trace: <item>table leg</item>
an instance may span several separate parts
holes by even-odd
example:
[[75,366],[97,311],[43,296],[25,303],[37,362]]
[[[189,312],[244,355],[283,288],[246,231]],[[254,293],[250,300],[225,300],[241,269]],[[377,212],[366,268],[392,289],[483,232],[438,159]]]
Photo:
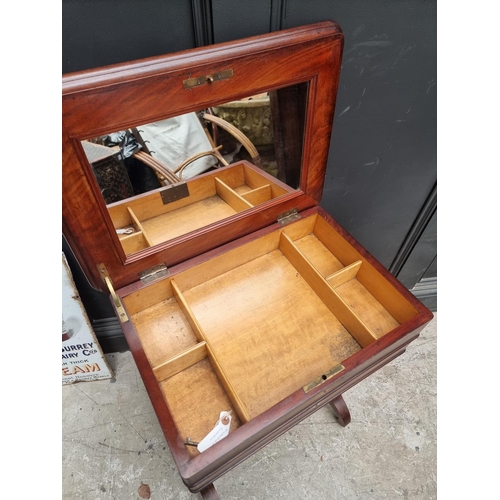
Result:
[[329,402],[330,405],[339,424],[344,427],[348,425],[351,421],[351,418],[349,410],[341,394],[335,398]]
[[204,500],[220,500],[220,498],[212,482],[211,484],[210,484],[200,491],[201,497]]

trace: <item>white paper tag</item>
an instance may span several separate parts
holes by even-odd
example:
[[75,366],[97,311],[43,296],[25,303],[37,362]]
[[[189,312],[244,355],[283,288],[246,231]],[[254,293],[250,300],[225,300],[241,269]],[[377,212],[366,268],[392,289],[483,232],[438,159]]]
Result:
[[199,452],[202,452],[209,448],[229,434],[230,425],[231,423],[231,411],[222,411],[218,420],[215,426],[205,438],[198,444],[197,448]]

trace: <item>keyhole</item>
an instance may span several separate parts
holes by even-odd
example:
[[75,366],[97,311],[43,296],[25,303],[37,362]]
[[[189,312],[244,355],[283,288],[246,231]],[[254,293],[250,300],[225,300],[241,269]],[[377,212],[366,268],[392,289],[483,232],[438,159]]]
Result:
[[211,75],[208,75],[206,78],[207,83],[213,83],[214,79],[215,78]]

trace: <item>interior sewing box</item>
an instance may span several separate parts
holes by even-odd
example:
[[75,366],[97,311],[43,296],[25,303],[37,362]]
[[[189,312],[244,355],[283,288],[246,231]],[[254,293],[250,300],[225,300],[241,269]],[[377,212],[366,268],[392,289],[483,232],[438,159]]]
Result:
[[[320,207],[341,64],[343,36],[337,23],[326,22],[255,37],[68,75],[63,77],[63,232],[93,286],[109,292],[131,350],[184,483],[193,492],[208,493],[214,480],[328,402],[344,424],[348,421],[348,410],[343,406],[342,393],[402,353],[433,315]],[[165,173],[161,187],[107,204],[84,146],[98,138],[123,130],[141,130],[142,124],[167,123],[173,117],[191,115],[202,122],[204,132],[214,132],[217,119],[203,121],[203,116],[228,104],[241,103],[243,108],[221,117],[234,124],[255,112],[244,104],[263,100],[263,107],[241,130],[248,136],[263,128],[271,138],[274,171],[256,165],[264,159],[250,155],[219,165],[189,179],[171,178]],[[233,412],[229,435],[201,453],[186,440],[199,441],[211,431],[222,410]],[[213,156],[222,153],[215,145]]]

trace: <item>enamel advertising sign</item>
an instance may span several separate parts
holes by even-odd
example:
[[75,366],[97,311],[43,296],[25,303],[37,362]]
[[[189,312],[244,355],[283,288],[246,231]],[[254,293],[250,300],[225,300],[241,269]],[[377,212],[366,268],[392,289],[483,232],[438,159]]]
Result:
[[113,378],[113,374],[107,363],[90,323],[89,319],[81,301],[66,259],[63,252],[62,258],[62,385],[82,381],[90,381]]

